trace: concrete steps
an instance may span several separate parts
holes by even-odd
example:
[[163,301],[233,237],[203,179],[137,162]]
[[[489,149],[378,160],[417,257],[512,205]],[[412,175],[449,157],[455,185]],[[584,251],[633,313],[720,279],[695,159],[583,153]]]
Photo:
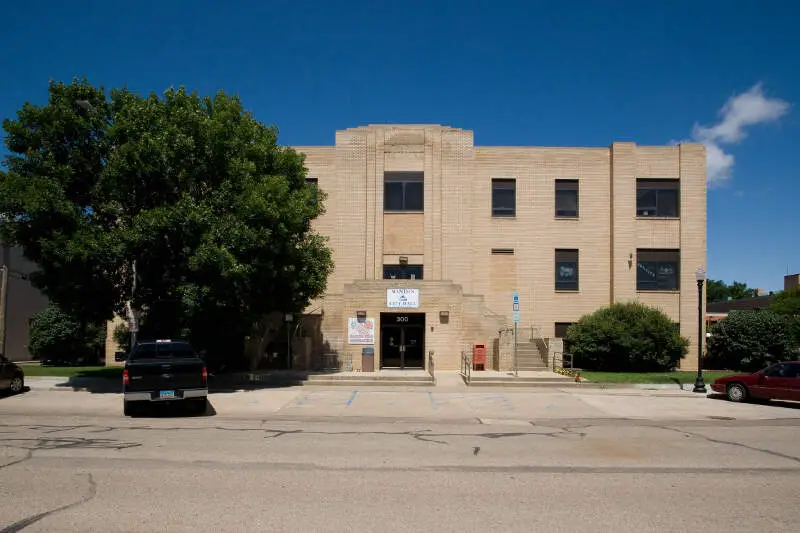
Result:
[[401,372],[396,373],[388,372],[377,372],[373,373],[363,372],[352,372],[329,374],[310,374],[304,385],[309,386],[350,387],[432,387],[436,385],[434,378],[425,372]]
[[517,345],[517,366],[520,371],[544,371],[548,370],[542,359],[538,346],[533,343],[521,343]]
[[554,373],[546,370],[542,371],[524,371],[520,370],[519,375],[515,376],[510,372],[473,372],[467,385],[471,387],[523,387],[530,388],[553,387],[561,387],[577,385],[573,378]]

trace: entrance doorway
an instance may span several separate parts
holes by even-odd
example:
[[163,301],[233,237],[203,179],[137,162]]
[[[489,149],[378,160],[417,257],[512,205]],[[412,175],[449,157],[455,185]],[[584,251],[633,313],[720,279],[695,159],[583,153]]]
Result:
[[425,313],[381,313],[380,317],[381,337],[381,368],[397,368],[402,369],[415,368],[424,368],[425,364],[424,350],[425,324]]

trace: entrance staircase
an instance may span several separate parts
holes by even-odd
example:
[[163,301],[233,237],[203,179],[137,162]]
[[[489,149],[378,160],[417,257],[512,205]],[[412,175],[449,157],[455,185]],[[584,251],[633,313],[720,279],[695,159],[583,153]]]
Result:
[[526,343],[517,343],[517,366],[519,371],[547,371],[548,369],[542,358],[538,347],[535,342],[530,342]]
[[382,370],[375,372],[346,372],[310,374],[304,384],[308,386],[341,387],[431,387],[436,385],[434,377],[424,370]]

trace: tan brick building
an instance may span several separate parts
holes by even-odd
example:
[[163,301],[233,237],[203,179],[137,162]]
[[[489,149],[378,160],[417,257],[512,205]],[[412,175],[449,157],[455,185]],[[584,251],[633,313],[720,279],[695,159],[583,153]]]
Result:
[[[337,131],[335,147],[294,147],[305,154],[310,178],[327,194],[326,213],[315,223],[319,233],[329,236],[336,266],[325,297],[309,306],[306,322],[318,322],[310,335],[312,357],[334,353],[352,354],[354,367],[359,369],[363,347],[374,347],[376,368],[425,366],[425,354],[434,350],[437,369],[457,369],[462,348],[469,343],[487,344],[492,367],[507,366],[498,355],[498,339],[513,323],[512,294],[519,292],[519,338],[542,336],[545,342],[563,334],[566,325],[608,303],[635,300],[664,309],[696,347],[698,316],[695,271],[706,266],[706,157],[703,145],[639,146],[628,141],[605,148],[475,147],[472,131],[436,125],[375,125]],[[682,361],[682,368],[697,368],[694,356]]]
[[[487,344],[492,366],[504,366],[497,349],[499,336],[513,324],[513,293],[519,292],[519,339],[530,331],[546,340],[563,335],[564,326],[608,303],[635,300],[661,308],[680,324],[681,333],[696,343],[698,298],[694,271],[706,265],[706,159],[703,145],[639,146],[633,143],[615,143],[605,148],[475,147],[471,131],[435,125],[376,125],[337,131],[335,147],[294,147],[305,154],[309,175],[327,195],[326,212],[315,224],[318,231],[329,237],[336,265],[325,296],[307,310],[320,324],[312,337],[311,354],[352,353],[354,367],[360,367],[363,347],[374,347],[376,367],[424,366],[427,352],[435,351],[437,369],[458,369],[461,349],[468,343]],[[697,368],[692,356],[683,361],[682,368]]]

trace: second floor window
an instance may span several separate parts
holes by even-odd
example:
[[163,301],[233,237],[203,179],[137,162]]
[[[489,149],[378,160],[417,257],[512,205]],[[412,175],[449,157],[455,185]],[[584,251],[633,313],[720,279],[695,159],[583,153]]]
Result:
[[557,179],[555,185],[555,216],[558,218],[577,218],[579,214],[579,184],[578,180],[564,179]]
[[636,282],[638,291],[675,291],[680,289],[680,250],[637,249],[637,273]]
[[636,213],[638,217],[678,217],[680,210],[680,184],[679,180],[671,179],[637,179],[636,184],[637,189],[636,193],[637,209]]
[[424,176],[423,172],[385,172],[384,177],[384,211],[397,212],[411,211],[412,212],[422,212],[424,209]]
[[576,249],[557,249],[555,252],[555,289],[561,291],[577,291],[579,288],[579,251]]
[[516,213],[516,179],[492,179],[492,217],[514,217]]

